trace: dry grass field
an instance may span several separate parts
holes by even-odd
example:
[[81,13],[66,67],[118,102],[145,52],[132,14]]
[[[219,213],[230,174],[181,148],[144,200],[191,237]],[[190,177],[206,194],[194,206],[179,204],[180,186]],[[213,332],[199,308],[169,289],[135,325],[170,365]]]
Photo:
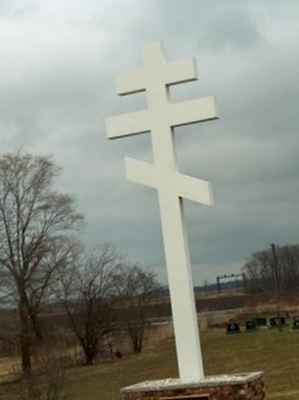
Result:
[[[211,330],[202,333],[202,344],[206,374],[215,374],[253,371],[261,370],[265,372],[265,378],[267,390],[267,399],[280,400],[299,400],[299,332],[286,329],[282,332],[275,330],[263,331],[252,333],[243,333],[237,336],[226,336],[223,330]],[[149,379],[157,379],[177,376],[177,372],[173,339],[166,336],[152,340],[142,354],[129,356],[121,360],[106,363],[89,367],[77,367],[68,370],[66,374],[66,400],[116,400],[120,399],[119,392],[121,387]],[[0,400],[6,400],[17,399],[18,384],[1,384],[0,389]]]

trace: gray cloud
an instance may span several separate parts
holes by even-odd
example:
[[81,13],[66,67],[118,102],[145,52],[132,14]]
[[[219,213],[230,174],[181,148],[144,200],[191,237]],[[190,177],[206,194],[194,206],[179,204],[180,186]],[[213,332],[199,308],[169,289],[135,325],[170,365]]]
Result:
[[273,242],[297,242],[299,230],[297,225],[299,187],[298,182],[298,107],[299,89],[297,73],[299,61],[298,46],[299,30],[296,18],[299,6],[293,1],[277,2],[255,1],[205,1],[174,2],[170,0],[158,1],[84,1],[54,0],[50,2],[12,0],[0,2],[0,130],[2,151],[14,151],[21,147],[36,153],[53,153],[56,160],[64,169],[58,183],[59,188],[77,195],[79,210],[85,214],[88,224],[82,236],[87,243],[113,242],[134,259],[138,259],[165,277],[163,248],[156,191],[127,182],[124,174],[123,157],[128,155],[147,160],[151,160],[151,144],[149,135],[110,142],[106,139],[103,121],[105,116],[146,108],[144,94],[117,98],[114,89],[114,79],[117,74],[140,65],[140,47],[145,40],[163,39],[168,59],[197,56],[200,80],[196,83],[179,85],[171,90],[172,100],[178,101],[212,94],[216,96],[220,120],[177,129],[176,136],[180,170],[213,183],[217,206],[211,208],[185,202],[195,281],[211,280],[220,272],[236,271],[251,253]]

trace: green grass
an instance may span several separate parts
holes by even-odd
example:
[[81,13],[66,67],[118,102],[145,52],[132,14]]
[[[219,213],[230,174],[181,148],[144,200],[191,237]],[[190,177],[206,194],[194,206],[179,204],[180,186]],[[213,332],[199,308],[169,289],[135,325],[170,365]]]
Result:
[[[265,371],[267,398],[275,400],[297,400],[299,396],[299,331],[286,330],[282,332],[275,330],[264,331],[252,333],[246,333],[236,336],[227,336],[221,329],[202,333],[202,344],[206,374],[215,374],[256,371]],[[90,367],[79,367],[68,370],[66,378],[67,382],[66,395],[66,400],[116,400],[120,398],[119,391],[121,387],[149,379],[159,379],[177,376],[177,371],[173,339],[163,339],[139,355],[135,356],[129,356],[125,359]],[[13,394],[16,384],[0,385],[0,400],[10,400],[16,398]]]

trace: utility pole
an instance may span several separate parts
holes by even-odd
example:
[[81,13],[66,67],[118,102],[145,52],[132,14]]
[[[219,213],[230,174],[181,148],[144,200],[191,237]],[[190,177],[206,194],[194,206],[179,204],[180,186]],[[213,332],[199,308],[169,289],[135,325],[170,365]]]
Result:
[[277,311],[277,316],[279,323],[279,328],[281,328],[280,319],[280,302],[281,298],[280,287],[280,280],[279,276],[278,265],[276,249],[275,244],[271,244],[272,253],[273,259],[274,281],[275,287],[276,303]]

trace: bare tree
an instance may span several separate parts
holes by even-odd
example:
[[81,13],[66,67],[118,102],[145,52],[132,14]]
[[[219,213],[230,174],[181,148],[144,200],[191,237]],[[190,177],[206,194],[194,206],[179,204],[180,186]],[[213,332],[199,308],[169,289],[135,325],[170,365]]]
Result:
[[267,292],[277,299],[278,303],[281,295],[294,288],[299,287],[299,245],[290,245],[278,246],[273,244],[268,249],[254,253],[249,261],[244,265],[243,269],[246,276],[246,285],[249,290],[256,292]]
[[31,346],[32,330],[37,337],[41,336],[37,320],[41,304],[56,270],[65,262],[72,247],[68,235],[82,220],[82,216],[74,210],[74,198],[66,194],[60,194],[53,189],[53,183],[60,170],[49,156],[36,156],[19,152],[15,154],[5,154],[0,157],[0,273],[6,281],[7,295],[16,302],[20,327],[19,336],[23,370],[27,372],[31,371]]
[[126,306],[122,317],[124,320],[124,325],[130,340],[133,352],[138,353],[142,351],[145,331],[146,327],[150,324],[147,314],[147,306],[160,287],[156,279],[156,275],[153,273],[145,270],[137,265],[132,266],[128,266],[122,270],[122,278],[123,284],[122,293],[124,305]]
[[113,306],[119,292],[117,286],[117,277],[122,264],[122,258],[114,248],[106,244],[105,246],[81,255],[72,266],[62,275],[62,288],[64,305],[70,322],[71,327],[79,342],[84,352],[86,363],[90,365],[93,363],[100,349],[114,329]]
[[46,348],[44,349],[39,349],[39,353],[35,355],[34,366],[34,373],[25,375],[18,385],[15,385],[12,389],[14,397],[19,400],[65,400],[65,395],[64,391],[65,387],[65,370],[68,364],[68,360],[62,354]]

